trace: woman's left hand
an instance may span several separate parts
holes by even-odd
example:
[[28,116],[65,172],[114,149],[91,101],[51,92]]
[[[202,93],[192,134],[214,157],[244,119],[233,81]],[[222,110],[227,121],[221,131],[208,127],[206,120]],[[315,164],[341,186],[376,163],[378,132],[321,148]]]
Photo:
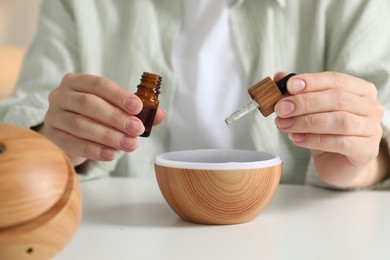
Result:
[[[375,85],[362,79],[345,74],[334,72],[324,72],[309,74],[300,74],[290,78],[287,84],[289,95],[280,100],[274,108],[277,115],[275,122],[280,131],[288,133],[292,143],[298,146],[310,149],[314,160],[315,166],[321,178],[326,182],[339,187],[354,187],[371,185],[379,181],[383,177],[375,174],[377,157],[379,152],[379,146],[382,135],[381,119],[384,114],[384,109],[377,100],[377,90]],[[286,74],[278,73],[275,77],[276,81]]]

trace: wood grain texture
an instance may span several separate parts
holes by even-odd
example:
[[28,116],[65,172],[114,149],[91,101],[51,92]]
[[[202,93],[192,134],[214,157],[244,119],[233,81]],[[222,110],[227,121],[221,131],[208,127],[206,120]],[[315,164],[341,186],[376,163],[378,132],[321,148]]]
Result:
[[186,221],[203,224],[235,224],[247,222],[253,220],[266,206],[272,198],[278,186],[280,180],[282,164],[276,166],[259,169],[233,170],[202,170],[171,168],[155,164],[156,177],[161,191],[166,201],[179,217]]
[[259,105],[259,109],[262,114],[266,117],[274,112],[274,106],[283,96],[275,82],[269,77],[267,77],[255,84],[255,85],[248,89],[248,93],[250,94],[251,98],[255,100]]
[[36,133],[19,128],[7,127],[3,125],[0,129],[0,144],[3,148],[3,152],[0,155],[0,228],[18,225],[39,216],[53,206],[58,200],[63,192],[68,180],[68,176],[63,173],[67,171],[67,166],[64,162],[64,156],[55,145],[44,141],[41,136]]
[[10,125],[0,125],[0,241],[0,259],[50,259],[60,252],[71,239],[79,226],[81,218],[81,196],[76,175],[70,162],[63,152],[51,142],[35,132]]

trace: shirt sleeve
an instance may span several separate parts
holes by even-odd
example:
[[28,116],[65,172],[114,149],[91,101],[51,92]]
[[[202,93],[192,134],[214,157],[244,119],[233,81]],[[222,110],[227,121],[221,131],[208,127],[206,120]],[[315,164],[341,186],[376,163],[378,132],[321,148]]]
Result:
[[[13,95],[9,98],[0,102],[0,119],[2,123],[12,124],[27,128],[31,128],[42,123],[48,107],[48,96],[51,91],[59,85],[62,78],[67,72],[77,72],[81,71],[81,65],[80,56],[78,52],[77,32],[72,9],[72,1],[62,0],[53,1],[51,0],[44,0],[41,5],[36,34],[25,57],[19,78],[14,91]],[[79,178],[84,180],[103,176],[108,174],[115,166],[118,159],[111,162],[98,162],[88,161],[79,169],[81,170]]]
[[[327,70],[332,70],[349,74],[362,78],[370,82],[374,83],[378,91],[378,99],[386,111],[382,121],[383,135],[383,139],[390,149],[390,50],[389,46],[390,42],[390,30],[384,29],[384,25],[390,24],[390,16],[387,14],[390,9],[390,1],[381,0],[379,1],[351,1],[346,6],[346,1],[333,1],[336,3],[329,7],[326,24],[329,28],[326,36],[327,42]],[[329,188],[334,188],[324,183],[319,177],[311,160],[308,171],[306,183]],[[390,189],[390,180],[387,179],[382,182],[369,188],[371,189]]]

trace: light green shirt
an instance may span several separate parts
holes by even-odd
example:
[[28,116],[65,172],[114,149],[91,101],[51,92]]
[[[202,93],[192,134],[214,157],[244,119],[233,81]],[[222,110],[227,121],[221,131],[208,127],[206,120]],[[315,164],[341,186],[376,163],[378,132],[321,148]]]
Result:
[[[111,0],[45,0],[42,5],[37,34],[27,54],[16,91],[10,99],[0,102],[0,122],[15,124],[25,127],[31,127],[42,123],[48,107],[47,97],[50,91],[58,86],[65,73],[72,72],[81,72],[105,76],[134,92],[143,72],[148,71],[163,75],[165,88],[160,96],[161,106],[169,112],[175,88],[171,57],[173,42],[179,30],[181,21],[180,0],[131,0],[127,1]],[[390,30],[386,29],[390,22],[390,0],[296,0],[292,1],[278,0],[240,0],[232,7],[230,17],[235,42],[240,55],[249,86],[267,76],[272,76],[276,71],[307,72],[336,71],[358,76],[374,83],[378,89],[378,98],[387,110],[383,119],[384,137],[389,139],[390,118]],[[282,182],[301,184],[308,183],[322,185],[310,161],[310,152],[292,145],[287,137],[276,129],[273,116],[264,118],[258,113],[252,113],[251,137],[257,149],[280,155],[284,163]],[[122,153],[119,158],[111,162],[88,162],[82,170],[85,175],[91,177],[107,174],[146,177],[153,176],[153,161],[156,154],[166,151],[168,131],[176,131],[165,123],[153,129],[152,137],[140,139],[140,147],[133,153]],[[248,86],[242,86],[244,92]]]

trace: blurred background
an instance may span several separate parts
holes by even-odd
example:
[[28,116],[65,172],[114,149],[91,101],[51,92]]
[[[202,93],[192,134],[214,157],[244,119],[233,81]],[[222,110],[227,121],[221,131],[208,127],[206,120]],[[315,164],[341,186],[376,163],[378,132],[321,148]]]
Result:
[[17,79],[24,54],[34,35],[36,27],[36,23],[39,11],[41,0],[0,0],[0,99],[1,99],[10,95]]

